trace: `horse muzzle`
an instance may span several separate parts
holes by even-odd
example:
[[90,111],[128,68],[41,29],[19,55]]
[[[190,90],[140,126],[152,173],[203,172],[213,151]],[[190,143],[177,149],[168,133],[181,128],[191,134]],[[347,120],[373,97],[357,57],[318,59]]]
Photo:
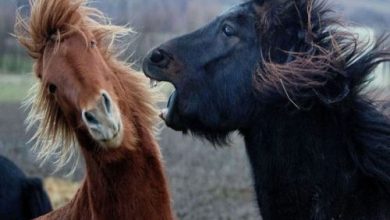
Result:
[[123,127],[119,111],[117,106],[113,102],[111,98],[107,92],[103,91],[93,107],[86,109],[82,110],[82,119],[88,130],[91,136],[100,144],[104,147],[109,148],[114,148],[119,147],[122,141],[123,137]]

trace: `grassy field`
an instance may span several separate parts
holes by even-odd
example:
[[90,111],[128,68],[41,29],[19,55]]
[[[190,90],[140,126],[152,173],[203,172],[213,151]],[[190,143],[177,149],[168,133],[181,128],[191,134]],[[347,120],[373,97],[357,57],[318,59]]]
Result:
[[26,96],[33,83],[33,79],[31,75],[27,74],[20,75],[8,74],[0,74],[0,103],[3,102],[21,102]]

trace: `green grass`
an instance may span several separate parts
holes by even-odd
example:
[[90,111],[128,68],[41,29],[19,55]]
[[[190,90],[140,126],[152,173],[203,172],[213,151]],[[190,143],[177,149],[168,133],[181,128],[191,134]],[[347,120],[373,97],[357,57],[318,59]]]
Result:
[[23,74],[23,75],[0,74],[0,103],[3,102],[21,102],[27,95],[28,91],[31,87],[33,83],[32,77],[28,75]]

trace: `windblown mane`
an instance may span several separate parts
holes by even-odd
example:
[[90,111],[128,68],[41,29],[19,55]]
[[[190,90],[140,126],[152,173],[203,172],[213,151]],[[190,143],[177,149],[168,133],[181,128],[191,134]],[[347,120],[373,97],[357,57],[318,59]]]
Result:
[[388,36],[383,35],[376,40],[374,39],[363,40],[357,34],[352,32],[351,27],[346,27],[341,21],[330,16],[331,11],[325,1],[306,0],[308,1],[290,1],[285,7],[283,15],[279,14],[277,18],[272,16],[278,12],[265,9],[265,13],[259,18],[258,28],[263,40],[262,61],[255,76],[255,86],[259,93],[267,94],[276,92],[283,96],[288,96],[289,101],[297,108],[308,108],[319,99],[326,104],[331,104],[342,100],[348,92],[347,85],[351,91],[359,92],[365,84],[367,77],[381,62],[390,61],[390,49],[385,47],[385,43]]
[[[289,5],[285,6],[284,13],[277,18],[273,17],[274,11],[265,9],[265,14],[259,17],[258,26],[259,33],[268,33],[263,35],[262,60],[254,77],[254,85],[261,100],[274,100],[275,95],[280,97],[296,109],[304,111],[310,111],[314,105],[320,105],[335,112],[345,112],[350,120],[343,122],[352,130],[350,135],[352,140],[350,154],[359,168],[368,176],[378,179],[390,194],[390,120],[384,109],[374,105],[374,100],[364,93],[374,69],[381,63],[390,61],[390,48],[388,48],[388,36],[384,35],[375,40],[371,39],[362,40],[338,20],[328,15],[331,11],[323,1],[307,0],[303,1],[290,1],[293,6]],[[389,93],[385,101],[389,104]],[[267,95],[274,97],[267,99]]]
[[[126,36],[133,31],[128,28],[119,26],[111,25],[109,21],[99,10],[86,6],[87,1],[83,0],[34,0],[30,2],[32,8],[30,18],[24,18],[18,13],[15,28],[16,36],[20,43],[27,48],[29,54],[36,62],[35,67],[35,71],[38,76],[42,70],[42,61],[43,51],[49,42],[56,42],[60,43],[62,39],[76,32],[82,33],[88,45],[88,40],[84,33],[85,29],[92,32],[99,48],[105,58],[107,63],[121,80],[122,85],[121,88],[116,88],[119,98],[126,100],[125,94],[121,93],[129,92],[127,86],[139,92],[142,91],[144,99],[136,101],[143,116],[142,119],[144,124],[152,129],[156,114],[152,104],[152,98],[145,86],[146,82],[141,77],[129,73],[135,73],[129,66],[117,59],[121,51],[117,50],[116,44],[120,43],[119,39]],[[36,142],[34,146],[38,158],[43,163],[50,159],[56,158],[55,165],[56,171],[69,162],[74,155],[78,155],[76,145],[77,143],[74,132],[67,122],[63,113],[52,96],[48,95],[45,89],[45,82],[38,81],[29,94],[29,97],[24,104],[29,111],[28,117],[26,121],[29,130],[37,124],[38,127],[32,139]],[[138,111],[132,107],[131,111]],[[73,168],[77,167],[75,162]],[[128,105],[126,102],[121,104]]]

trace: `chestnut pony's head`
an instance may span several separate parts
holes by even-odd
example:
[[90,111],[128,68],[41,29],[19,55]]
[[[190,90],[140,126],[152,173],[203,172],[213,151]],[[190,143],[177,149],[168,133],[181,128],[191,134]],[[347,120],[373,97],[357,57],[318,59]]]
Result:
[[133,94],[147,91],[139,85],[142,80],[137,76],[132,76],[123,63],[117,61],[112,47],[118,35],[122,35],[130,31],[122,27],[110,25],[99,11],[85,6],[84,0],[37,0],[32,2],[31,16],[28,20],[18,17],[16,28],[16,34],[21,44],[27,48],[29,53],[35,60],[35,73],[39,81],[28,103],[32,107],[28,120],[29,125],[38,124],[38,129],[35,137],[41,159],[45,159],[54,153],[59,153],[59,165],[63,165],[73,152],[74,147],[68,147],[78,142],[89,150],[111,150],[120,148],[127,141],[134,141],[135,138],[126,141],[126,136],[134,136],[134,125],[128,123],[135,117],[141,117],[135,111],[139,107],[147,119],[151,114],[151,108],[142,109],[143,104],[136,102],[140,102]]

